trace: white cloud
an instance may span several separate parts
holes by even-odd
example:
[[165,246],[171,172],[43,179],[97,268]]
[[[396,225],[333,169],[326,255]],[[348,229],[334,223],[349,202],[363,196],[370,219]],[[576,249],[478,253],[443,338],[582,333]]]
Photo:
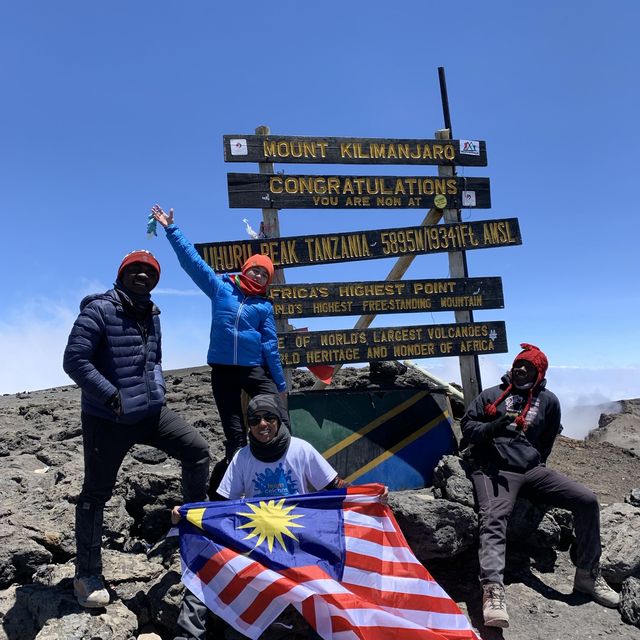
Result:
[[[108,289],[103,283],[84,281],[76,291],[71,291],[65,300],[38,297],[4,310],[0,320],[0,351],[3,365],[0,369],[0,394],[35,390],[73,384],[62,368],[62,360],[69,333],[79,311],[79,302],[87,294]],[[207,345],[207,319],[203,323],[197,318],[186,318],[180,315],[180,309],[167,309],[167,313],[163,313],[163,353],[165,369],[179,368],[205,364]],[[192,295],[185,291],[178,295]]]
[[0,393],[11,393],[71,384],[70,380],[62,369],[62,357],[68,334],[77,314],[76,309],[50,300],[39,299],[31,301],[20,309],[13,309],[10,316],[0,322],[0,352],[2,353],[3,365],[0,371]]
[[3,365],[0,371],[0,393],[13,393],[73,384],[62,368],[62,359],[64,350],[71,327],[79,311],[79,302],[84,296],[97,291],[104,291],[107,287],[102,283],[92,280],[82,280],[75,291],[71,291],[65,299],[58,298],[34,297],[8,308],[3,308],[3,315],[0,319],[0,353],[2,353]]
[[562,366],[560,367],[551,367],[548,374],[549,386],[560,399],[563,410],[564,435],[576,438],[584,438],[589,431],[597,427],[601,413],[616,413],[615,401],[640,397],[640,366],[619,368],[595,368]]
[[[612,368],[561,366],[551,366],[547,373],[548,388],[558,396],[562,409],[563,435],[574,438],[583,439],[589,431],[597,427],[601,413],[615,413],[617,409],[616,401],[624,399],[640,398],[640,366]],[[457,358],[422,360],[418,362],[421,366],[446,382],[460,382],[460,371]],[[498,384],[503,374],[509,369],[511,362],[499,362],[492,357],[480,356],[481,377],[484,389]]]
[[[62,357],[70,329],[78,314],[78,303],[86,293],[106,290],[104,283],[84,282],[78,290],[69,294],[71,301],[37,298],[4,311],[4,317],[0,318],[0,352],[4,361],[0,373],[0,393],[13,393],[72,384],[62,369]],[[623,399],[640,397],[640,366],[621,368],[594,368],[563,366],[550,367],[547,375],[549,387],[560,399],[563,410],[564,435],[580,439],[596,426],[601,412],[613,412],[615,407],[601,406]],[[163,306],[163,366],[168,369],[205,365],[208,342],[209,314],[208,301],[203,297],[202,304],[196,302],[194,307],[178,304],[172,306],[167,298]],[[460,372],[457,358],[419,360],[418,364],[446,382],[460,382]],[[480,356],[480,365],[484,388],[497,384],[510,365],[510,361],[500,362],[494,357]],[[196,290],[161,289],[156,292],[160,296],[189,297],[202,294]]]

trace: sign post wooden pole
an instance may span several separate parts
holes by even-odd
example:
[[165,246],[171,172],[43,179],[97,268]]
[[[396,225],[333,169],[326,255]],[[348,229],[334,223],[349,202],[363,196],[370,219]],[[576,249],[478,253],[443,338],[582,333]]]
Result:
[[[465,406],[469,406],[472,400],[480,393],[481,389],[477,364],[477,356],[460,356],[459,359],[462,385],[463,389]],[[464,252],[448,252],[450,278],[467,277],[464,261]],[[457,310],[455,314],[456,323],[466,323],[473,322],[472,312],[465,310]],[[444,221],[450,223],[459,221],[459,212],[455,209],[445,209],[443,213]],[[453,167],[438,166],[438,172],[439,176],[447,177],[455,175]],[[443,129],[435,133],[437,140],[447,140],[451,137],[448,129]]]
[[[264,232],[268,238],[280,237],[279,218],[278,210],[270,208],[263,208],[262,212]],[[273,163],[269,162],[259,162],[259,174],[275,174]],[[284,270],[281,268],[276,268],[272,282],[274,284],[285,284],[285,279]],[[287,318],[276,319],[276,331],[281,332],[288,331],[290,327]],[[284,369],[284,374],[288,390],[292,390],[292,370],[288,367]],[[265,125],[260,125],[255,130],[256,135],[269,135],[270,131],[269,127]]]

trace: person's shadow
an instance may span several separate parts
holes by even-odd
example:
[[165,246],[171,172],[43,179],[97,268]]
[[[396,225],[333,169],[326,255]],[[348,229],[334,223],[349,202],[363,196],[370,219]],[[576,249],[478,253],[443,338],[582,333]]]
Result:
[[592,600],[588,595],[576,592],[564,593],[547,584],[537,575],[531,571],[532,567],[540,573],[553,573],[555,566],[556,553],[549,549],[547,550],[539,550],[533,555],[529,557],[530,563],[520,562],[521,570],[518,577],[518,582],[520,582],[539,594],[546,599],[565,603],[569,606],[580,606]]

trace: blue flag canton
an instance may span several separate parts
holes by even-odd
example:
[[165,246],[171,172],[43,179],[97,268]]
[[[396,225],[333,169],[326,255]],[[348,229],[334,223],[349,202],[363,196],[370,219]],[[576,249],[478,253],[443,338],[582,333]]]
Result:
[[198,526],[182,521],[181,535],[186,536],[185,542],[193,536],[200,538],[186,545],[184,560],[195,570],[206,561],[196,549],[212,549],[211,545],[203,545],[203,536],[214,543],[214,548],[226,547],[274,570],[313,565],[319,566],[334,579],[341,580],[344,566],[345,548],[343,529],[342,504],[345,491],[340,490],[313,494],[284,497],[254,498],[250,500],[212,503],[202,503],[202,509],[190,509],[185,513],[192,524],[195,519],[189,514],[196,512],[201,518]]

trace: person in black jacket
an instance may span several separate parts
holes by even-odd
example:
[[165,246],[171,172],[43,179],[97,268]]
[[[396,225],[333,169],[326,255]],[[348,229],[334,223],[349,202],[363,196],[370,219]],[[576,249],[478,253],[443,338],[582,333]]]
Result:
[[471,403],[461,421],[463,438],[461,444],[462,454],[470,463],[479,512],[479,551],[480,579],[483,589],[483,615],[486,626],[508,628],[509,620],[506,607],[503,579],[505,560],[507,522],[519,493],[531,499],[569,510],[573,513],[576,541],[576,571],[573,590],[590,595],[597,603],[610,607],[618,606],[619,597],[600,576],[599,561],[601,553],[599,507],[596,496],[587,488],[554,470],[546,467],[546,460],[561,429],[561,411],[558,399],[546,386],[547,357],[537,346],[522,343],[523,351],[515,358],[511,370],[502,378],[502,384],[485,390]]
[[84,455],[84,481],[76,506],[76,572],[74,590],[80,605],[90,608],[105,607],[110,601],[102,576],[101,548],[104,505],[111,497],[121,463],[132,446],[139,443],[156,447],[182,462],[183,500],[190,502],[205,501],[209,471],[208,445],[198,431],[165,406],[165,386],[161,365],[161,335],[158,309],[151,300],[150,293],[160,279],[160,265],[149,251],[137,250],[126,255],[120,266],[114,288],[102,294],[87,296],[80,304],[81,311],[71,331],[64,354],[63,368],[81,389],[81,415]]

